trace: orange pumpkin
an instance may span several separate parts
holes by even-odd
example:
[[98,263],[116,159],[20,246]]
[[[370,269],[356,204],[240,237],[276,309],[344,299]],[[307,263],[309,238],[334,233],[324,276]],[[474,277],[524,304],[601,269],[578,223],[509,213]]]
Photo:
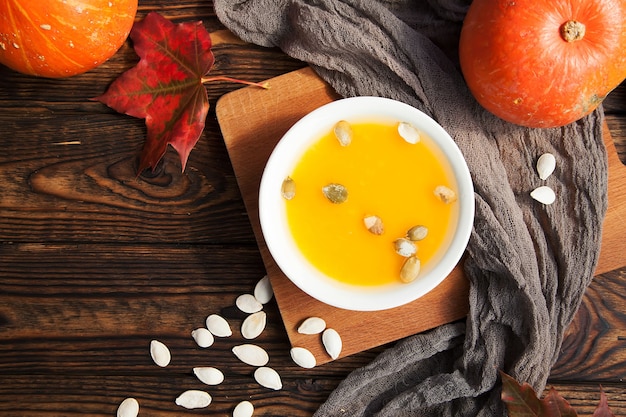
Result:
[[469,9],[462,27],[459,48],[461,69],[471,92],[482,106],[499,117],[515,124],[532,127],[557,127],[576,121],[594,110],[611,90],[618,86],[626,77],[626,0],[474,0]]
[[0,0],[0,63],[25,74],[54,78],[71,76],[85,72],[103,63],[116,53],[127,38],[134,21],[137,9],[137,0]]

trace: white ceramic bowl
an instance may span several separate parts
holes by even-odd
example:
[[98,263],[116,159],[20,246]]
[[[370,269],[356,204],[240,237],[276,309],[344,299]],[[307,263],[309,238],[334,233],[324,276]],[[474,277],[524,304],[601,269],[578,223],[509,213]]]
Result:
[[[360,311],[374,311],[397,307],[413,301],[429,292],[444,280],[462,257],[468,242],[474,219],[474,192],[469,170],[461,152],[447,132],[431,118],[415,108],[404,103],[389,99],[376,97],[356,97],[338,100],[318,108],[301,119],[282,137],[269,158],[262,177],[259,193],[259,212],[261,228],[266,245],[278,266],[293,283],[306,293],[320,301],[339,308]],[[389,119],[409,122],[431,138],[447,158],[455,181],[459,207],[459,215],[455,227],[450,230],[446,243],[437,255],[423,266],[419,278],[410,283],[397,283],[381,286],[359,286],[346,284],[325,275],[308,262],[300,252],[292,236],[286,220],[286,202],[281,194],[282,181],[291,173],[305,150],[331,129],[339,120],[356,121],[376,120]]]

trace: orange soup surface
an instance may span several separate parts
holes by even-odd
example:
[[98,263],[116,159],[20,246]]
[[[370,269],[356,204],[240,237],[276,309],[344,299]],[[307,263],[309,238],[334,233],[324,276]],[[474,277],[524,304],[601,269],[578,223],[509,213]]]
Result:
[[[407,230],[416,225],[427,226],[427,237],[416,243],[422,271],[447,239],[449,227],[456,222],[458,204],[444,202],[434,194],[435,187],[443,185],[457,192],[454,177],[441,152],[429,137],[422,135],[419,143],[411,144],[398,135],[397,122],[363,122],[351,124],[353,135],[351,143],[342,147],[331,130],[305,152],[290,176],[296,187],[295,198],[285,201],[288,223],[295,242],[311,264],[328,276],[342,282],[356,285],[373,286],[399,282],[399,272],[406,258],[397,254],[394,249],[394,240],[406,236]],[[321,189],[330,182],[343,185],[349,194],[344,203],[331,203]],[[383,221],[384,231],[381,235],[372,234],[365,226],[363,219],[371,215],[377,216]]]

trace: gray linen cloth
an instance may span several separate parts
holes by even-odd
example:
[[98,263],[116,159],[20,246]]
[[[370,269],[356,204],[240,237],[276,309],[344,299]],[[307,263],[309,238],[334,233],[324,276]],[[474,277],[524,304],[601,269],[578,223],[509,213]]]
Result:
[[[509,124],[484,111],[472,98],[459,71],[457,59],[458,34],[470,0],[214,0],[215,10],[222,23],[244,40],[263,46],[281,48],[286,54],[306,62],[342,96],[372,95],[388,97],[409,103],[433,117],[451,134],[466,158],[475,184],[476,218],[463,267],[470,282],[470,310],[466,322],[444,325],[431,331],[409,337],[383,352],[370,364],[349,374],[314,415],[319,417],[334,416],[496,416],[506,414],[500,395],[498,369],[529,383],[539,392],[544,388],[552,365],[558,357],[563,334],[574,315],[597,264],[602,224],[607,204],[607,164],[601,129],[603,114],[601,108],[580,121],[559,129],[529,129]],[[533,166],[543,152],[552,152],[557,158],[557,171],[545,181],[540,180]],[[557,193],[557,202],[547,207],[531,199],[529,191],[546,183]]]

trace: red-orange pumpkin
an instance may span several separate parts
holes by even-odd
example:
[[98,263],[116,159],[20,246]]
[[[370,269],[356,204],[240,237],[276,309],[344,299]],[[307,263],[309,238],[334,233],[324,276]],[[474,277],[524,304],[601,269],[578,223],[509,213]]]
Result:
[[137,9],[137,0],[0,0],[0,63],[22,73],[47,77],[65,77],[85,72],[103,63],[115,54],[128,37]]
[[471,92],[483,107],[503,119],[516,124],[532,127],[556,127],[571,123],[590,113],[599,105],[606,95],[626,78],[626,0],[474,0],[469,9],[462,28],[459,47],[461,69]]

